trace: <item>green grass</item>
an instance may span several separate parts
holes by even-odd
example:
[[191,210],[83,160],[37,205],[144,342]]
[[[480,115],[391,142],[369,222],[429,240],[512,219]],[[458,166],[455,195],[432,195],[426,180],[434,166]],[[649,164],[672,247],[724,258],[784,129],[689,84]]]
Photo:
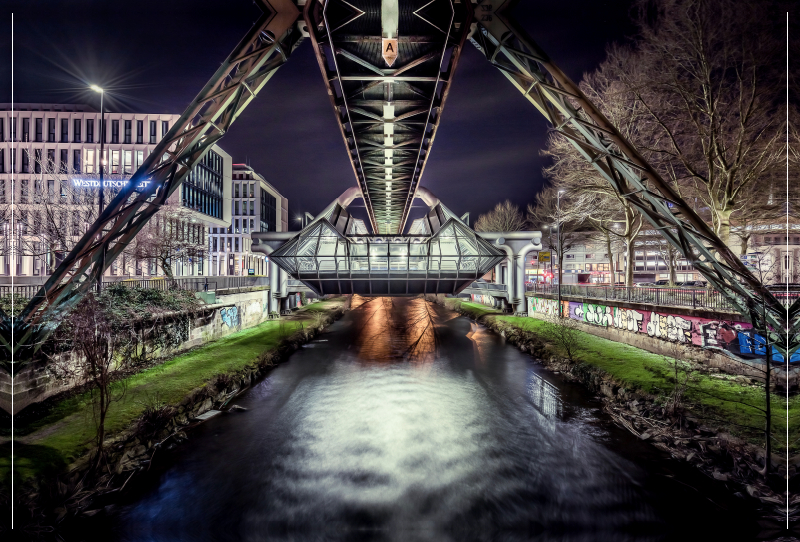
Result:
[[[162,402],[177,404],[196,388],[203,386],[218,375],[236,373],[255,361],[262,352],[276,348],[281,340],[278,320],[272,320],[213,342],[114,384],[116,392],[125,389],[122,400],[111,405],[106,422],[106,430],[109,435],[126,429],[140,416],[146,403],[156,397]],[[85,393],[60,402],[44,417],[23,427],[14,427],[17,438],[22,437],[23,445],[15,444],[15,470],[19,478],[24,479],[42,474],[54,464],[69,464],[89,450],[96,431],[90,394]],[[0,451],[0,479],[5,483],[10,472],[10,446],[4,445]],[[310,305],[303,311],[307,314],[334,309],[339,304],[335,299]],[[301,328],[304,322],[300,320],[286,320],[285,329],[289,334]]]
[[[685,393],[686,405],[692,412],[706,420],[708,424],[726,428],[731,433],[763,446],[763,431],[748,428],[762,428],[766,418],[756,408],[764,408],[766,403],[763,387],[744,386],[725,375],[719,378],[695,371],[692,375],[693,380]],[[674,359],[586,333],[581,331],[582,349],[577,356],[580,361],[603,370],[630,390],[638,390],[656,396],[667,397],[674,391]],[[508,316],[488,307],[476,303],[464,302],[459,305],[463,311],[476,318],[485,315],[534,334],[545,332],[552,324],[535,318]],[[786,448],[786,395],[772,393],[772,405],[776,452]],[[789,436],[790,452],[797,453],[800,434],[800,397],[794,396],[789,400],[790,432]],[[679,378],[684,378],[685,373],[681,372]],[[451,307],[459,302],[450,302]]]

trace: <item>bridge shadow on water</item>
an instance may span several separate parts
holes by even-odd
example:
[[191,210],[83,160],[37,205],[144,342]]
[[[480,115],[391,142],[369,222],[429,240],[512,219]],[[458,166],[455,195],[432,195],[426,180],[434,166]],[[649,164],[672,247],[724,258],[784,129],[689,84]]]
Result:
[[192,432],[189,442],[161,456],[110,518],[86,525],[109,541],[359,541],[572,541],[751,540],[758,530],[753,516],[714,483],[610,424],[599,408],[601,404],[579,386],[564,383],[487,329],[420,298],[355,298],[352,311],[236,401],[249,411],[215,417]]

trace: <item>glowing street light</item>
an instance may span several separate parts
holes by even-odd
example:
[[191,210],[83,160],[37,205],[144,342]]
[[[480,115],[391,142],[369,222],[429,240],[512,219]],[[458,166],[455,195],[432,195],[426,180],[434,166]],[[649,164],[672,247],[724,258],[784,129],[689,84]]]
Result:
[[[104,120],[104,89],[94,84],[88,88],[100,94],[101,98],[101,103],[100,107],[101,111],[100,136],[100,166],[99,195],[99,203],[98,218],[102,213],[104,205],[104,170],[105,166],[104,153],[104,141],[105,137],[104,130],[105,125]],[[100,262],[101,270],[98,280],[97,289],[98,295],[102,290],[102,275],[105,265],[105,254],[103,249]]]

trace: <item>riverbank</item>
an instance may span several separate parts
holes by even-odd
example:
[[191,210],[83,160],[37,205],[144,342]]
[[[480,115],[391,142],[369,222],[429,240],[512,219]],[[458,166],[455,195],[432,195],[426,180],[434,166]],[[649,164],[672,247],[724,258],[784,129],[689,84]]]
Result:
[[[765,455],[763,431],[764,415],[760,411],[765,405],[764,385],[748,378],[724,375],[702,365],[684,361],[679,362],[679,386],[686,382],[682,400],[675,409],[669,408],[677,384],[674,376],[675,360],[579,331],[580,348],[573,362],[566,359],[566,353],[546,338],[554,324],[533,318],[508,316],[483,305],[451,298],[444,301],[446,307],[485,325],[525,352],[529,352],[546,367],[566,379],[579,382],[602,397],[606,411],[618,425],[676,458],[688,462],[709,476],[725,484],[729,490],[753,501],[766,519],[785,520],[787,506],[785,492],[786,478],[795,479],[798,456],[794,456],[787,472],[785,459],[786,447],[786,399],[772,393],[773,434],[778,444],[773,450],[773,475],[767,479],[762,475]],[[800,433],[797,422],[800,402],[795,395],[788,404],[790,419],[789,442],[796,443]],[[789,503],[790,513],[795,517],[800,499],[796,498]],[[789,446],[790,453],[797,454],[795,444]]]
[[[50,525],[74,514],[92,515],[98,511],[97,505],[123,485],[138,471],[146,469],[158,449],[186,438],[182,431],[191,426],[199,416],[231,406],[235,397],[299,346],[311,339],[347,310],[348,298],[335,298],[307,306],[288,317],[269,321],[185,353],[113,384],[118,392],[124,389],[123,397],[111,407],[106,422],[106,469],[89,484],[86,479],[96,431],[90,392],[75,395],[55,404],[39,418],[15,427],[14,458],[14,481],[19,525]],[[0,474],[6,493],[10,483],[10,439],[2,443]]]

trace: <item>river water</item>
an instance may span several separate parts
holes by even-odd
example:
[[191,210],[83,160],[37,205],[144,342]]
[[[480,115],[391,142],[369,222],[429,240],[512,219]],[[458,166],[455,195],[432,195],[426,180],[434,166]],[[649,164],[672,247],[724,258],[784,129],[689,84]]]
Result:
[[578,541],[751,540],[756,522],[718,485],[612,425],[599,409],[602,405],[579,385],[565,383],[484,327],[421,299],[397,298],[354,299],[353,310],[235,401],[249,411],[223,413],[190,432],[190,441],[162,454],[103,529],[111,541],[258,541],[379,540],[384,541],[551,540]]

